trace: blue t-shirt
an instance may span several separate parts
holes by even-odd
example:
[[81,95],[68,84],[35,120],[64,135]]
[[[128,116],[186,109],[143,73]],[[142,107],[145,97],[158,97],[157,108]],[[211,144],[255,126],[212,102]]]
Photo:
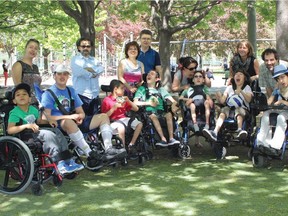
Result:
[[159,53],[150,47],[149,48],[145,53],[141,50],[139,55],[137,59],[143,63],[144,67],[145,74],[149,73],[151,70],[155,70],[156,66],[160,66],[161,64]]
[[[67,87],[64,90],[60,89],[54,84],[54,85],[49,88],[55,93],[55,94],[61,105],[62,104],[63,105],[65,109],[69,112],[70,111],[71,103],[71,99],[74,99],[75,107],[76,108],[80,107],[83,104],[81,100],[73,87],[69,87],[71,94],[71,98],[70,98]],[[59,116],[64,115],[58,108],[57,104],[54,99],[50,92],[46,91],[45,91],[42,96],[41,105],[46,109],[50,109],[51,111],[51,115],[54,116]]]

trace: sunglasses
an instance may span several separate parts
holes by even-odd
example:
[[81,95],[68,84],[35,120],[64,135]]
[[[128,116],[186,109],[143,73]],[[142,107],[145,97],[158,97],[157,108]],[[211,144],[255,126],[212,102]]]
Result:
[[186,68],[191,71],[196,70],[196,67],[191,67],[193,68]]
[[89,45],[84,46],[86,45],[81,45],[83,46],[79,46],[84,49],[85,48],[91,48],[91,46]]
[[194,78],[203,78],[203,76],[201,75],[195,75]]

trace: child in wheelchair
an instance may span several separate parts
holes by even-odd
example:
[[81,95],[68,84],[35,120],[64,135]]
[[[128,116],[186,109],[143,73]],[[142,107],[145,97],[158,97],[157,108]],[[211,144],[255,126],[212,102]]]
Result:
[[[134,97],[134,103],[139,106],[145,106],[145,110],[148,114],[149,118],[151,119],[156,130],[159,135],[161,140],[155,144],[159,146],[166,147],[171,146],[176,144],[180,144],[180,142],[174,138],[173,127],[173,116],[171,112],[165,112],[164,107],[164,100],[169,100],[172,104],[172,112],[176,112],[179,108],[177,107],[177,103],[169,93],[164,88],[160,86],[160,76],[158,72],[151,70],[147,75],[146,79],[146,83],[138,88]],[[168,131],[169,140],[167,140],[164,134],[158,118],[160,118],[162,115],[166,120]]]
[[40,117],[38,109],[31,105],[30,106],[31,98],[31,90],[29,85],[25,83],[21,83],[15,87],[13,91],[12,96],[13,101],[16,105],[16,107],[10,111],[9,115],[8,124],[7,130],[8,134],[20,134],[21,138],[28,142],[30,138],[32,141],[39,140],[43,145],[43,152],[48,153],[53,163],[54,162],[57,163],[57,167],[61,175],[81,170],[84,168],[83,165],[77,164],[72,157],[71,153],[68,149],[68,144],[63,134],[59,131],[55,133],[50,130],[44,129],[39,128],[38,124],[48,123]]
[[[200,130],[202,131],[204,125],[205,130],[210,128],[210,116],[211,108],[210,104],[211,98],[208,93],[208,89],[204,84],[205,78],[204,80],[204,75],[202,71],[196,71],[193,78],[193,85],[191,85],[188,89],[184,90],[179,98],[180,104],[182,100],[185,104],[182,103],[181,109],[182,108],[184,112],[184,118],[185,120],[189,112],[192,121],[187,121],[187,126],[195,132],[196,136],[196,142],[195,146],[198,147],[202,147],[202,145],[199,141],[199,139],[198,135]],[[196,115],[201,115],[204,114],[205,118],[201,118],[201,119]],[[202,119],[206,122],[202,126],[202,122],[197,122]]]
[[133,149],[137,139],[141,132],[143,125],[140,121],[136,119],[133,120],[125,114],[131,110],[136,112],[139,110],[138,106],[131,101],[127,96],[124,96],[125,88],[124,84],[119,80],[113,79],[110,84],[111,95],[104,98],[101,108],[101,112],[107,114],[112,122],[110,125],[112,129],[118,133],[124,144],[126,144],[125,135],[126,129],[129,123],[134,131],[132,139],[128,145],[128,149]]
[[203,129],[203,134],[208,140],[216,142],[217,140],[217,135],[221,128],[226,118],[230,117],[231,111],[235,111],[233,117],[237,122],[237,128],[236,132],[238,133],[237,137],[239,140],[243,140],[247,138],[247,131],[242,128],[244,119],[247,115],[249,111],[249,104],[252,99],[253,95],[251,88],[249,85],[248,74],[243,70],[238,70],[234,75],[233,79],[231,81],[232,85],[228,86],[224,92],[223,95],[219,92],[216,93],[216,97],[217,101],[221,104],[226,104],[226,106],[222,108],[219,116],[217,120],[215,129],[212,131],[207,129]]
[[[269,105],[273,104],[275,107],[264,112],[261,121],[260,129],[256,139],[258,148],[263,148],[270,149],[270,153],[274,150],[275,154],[278,150],[280,150],[285,140],[287,126],[288,114],[287,110],[288,106],[288,72],[287,68],[283,65],[278,65],[274,67],[274,74],[273,78],[277,81],[279,88],[274,89],[273,93],[269,98],[267,102],[268,106]],[[271,137],[272,133],[269,133],[270,127],[270,119],[272,114],[277,120],[275,130],[273,137]]]

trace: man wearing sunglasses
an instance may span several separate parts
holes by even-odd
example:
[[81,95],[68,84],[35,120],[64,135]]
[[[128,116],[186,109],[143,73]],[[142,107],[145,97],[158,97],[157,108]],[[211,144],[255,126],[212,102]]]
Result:
[[86,115],[92,116],[98,113],[98,107],[100,106],[99,99],[99,79],[100,75],[104,70],[103,65],[94,58],[96,57],[91,56],[91,51],[94,47],[93,43],[90,39],[84,38],[79,38],[76,43],[77,49],[79,53],[71,59],[72,80],[73,86],[81,99],[83,103],[82,107]]

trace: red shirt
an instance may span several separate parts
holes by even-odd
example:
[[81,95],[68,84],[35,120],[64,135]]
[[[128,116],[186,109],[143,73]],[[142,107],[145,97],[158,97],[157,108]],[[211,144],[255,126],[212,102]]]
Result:
[[[125,102],[123,105],[123,107],[118,108],[114,111],[110,117],[110,119],[115,120],[116,120],[127,117],[126,114],[126,112],[130,111],[132,107],[131,106],[128,102]],[[101,107],[101,111],[102,113],[106,113],[113,107],[116,102],[116,98],[113,97],[112,94],[104,98]]]

